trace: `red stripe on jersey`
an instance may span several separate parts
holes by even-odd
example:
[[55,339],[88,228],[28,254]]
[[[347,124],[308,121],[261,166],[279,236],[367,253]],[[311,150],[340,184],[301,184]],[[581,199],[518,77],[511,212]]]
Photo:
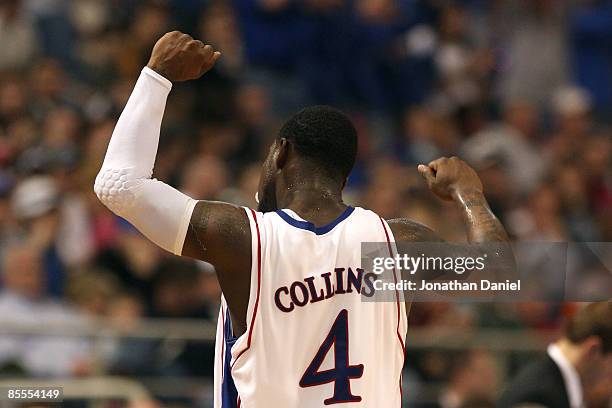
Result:
[[220,357],[221,365],[221,383],[223,382],[225,361],[225,344],[226,340],[225,325],[225,313],[224,308],[222,303],[221,308],[222,330],[223,334],[221,354],[221,359]]
[[236,358],[231,366],[232,367],[241,356],[250,348],[254,324],[258,309],[259,299],[260,295],[261,279],[262,268],[261,261],[261,242],[260,231],[255,210],[249,209],[251,211],[253,219],[255,223],[257,235],[258,245],[257,250],[258,274],[256,300],[255,302],[253,315],[250,324],[248,337],[247,342],[247,347],[243,350],[240,353]]
[[[398,337],[404,358],[406,353],[405,345],[400,332],[400,322],[401,318],[399,293],[396,288],[395,292],[396,296],[397,312],[398,318],[396,331],[397,337]],[[384,220],[379,216],[386,237],[389,254],[392,259],[393,257],[393,253],[389,236]],[[403,396],[402,383],[402,375],[400,372],[400,383],[399,381],[400,394],[401,398]],[[397,284],[396,270],[394,266],[393,273],[394,279],[394,283]]]

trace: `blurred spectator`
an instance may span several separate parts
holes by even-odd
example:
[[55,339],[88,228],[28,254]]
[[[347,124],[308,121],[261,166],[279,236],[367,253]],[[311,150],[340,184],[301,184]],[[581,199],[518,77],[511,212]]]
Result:
[[589,133],[593,131],[593,125],[591,117],[591,101],[590,97],[583,89],[575,87],[566,87],[558,89],[553,95],[551,99],[556,129],[547,148],[548,159],[554,162],[561,162],[569,159],[579,150],[583,139],[589,137]]
[[221,293],[205,293],[206,286],[201,284],[203,275],[197,265],[189,261],[177,259],[168,259],[160,264],[153,279],[152,303],[151,307],[153,316],[162,317],[179,317],[210,318],[207,302],[216,303],[216,298],[207,298],[207,294],[215,296]]
[[0,49],[3,50],[0,56],[0,70],[25,68],[30,62],[37,49],[37,40],[34,28],[21,6],[23,0],[9,0],[3,2],[0,6]]
[[579,85],[584,87],[593,95],[595,106],[601,114],[612,107],[612,79],[609,74],[609,68],[612,63],[611,38],[612,30],[612,3],[606,0],[588,1],[578,2],[571,18],[570,28],[572,32],[572,47],[574,71],[574,77]]
[[440,400],[440,408],[458,408],[475,406],[476,407],[492,407],[495,399],[499,383],[499,371],[493,356],[485,352],[474,351],[472,352],[466,352],[466,355],[457,358],[451,372],[449,383],[446,389],[442,394]]
[[539,106],[545,106],[549,97],[557,88],[566,84],[569,80],[569,70],[567,36],[567,26],[566,22],[568,2],[560,2],[552,0],[536,0],[532,1],[505,1],[499,2],[502,8],[499,13],[500,24],[507,26],[507,32],[508,48],[505,56],[504,67],[505,72],[500,82],[500,87],[505,100],[524,100]]
[[513,101],[507,105],[504,114],[505,123],[497,124],[474,135],[465,142],[461,149],[462,155],[479,169],[492,164],[499,164],[511,180],[512,186],[514,186],[514,194],[523,194],[528,193],[540,183],[546,164],[538,153],[537,149],[533,145],[530,139],[534,137],[537,129],[537,112],[534,106],[526,102],[520,101]]
[[110,315],[112,307],[116,306],[116,299],[120,291],[120,285],[116,278],[106,271],[101,270],[97,271],[85,271],[73,276],[68,284],[66,296],[71,302],[76,307],[83,313],[95,317],[100,317]]
[[499,406],[503,408],[513,408],[525,403],[538,404],[548,407],[571,408],[578,408],[591,405],[585,397],[595,395],[598,403],[612,398],[612,390],[603,391],[599,388],[602,381],[610,383],[612,362],[612,301],[589,304],[573,316],[567,324],[563,337],[548,347],[546,356],[525,367],[508,386],[501,398]]
[[123,221],[117,226],[111,223],[115,220],[104,221],[112,224],[102,226],[112,230],[107,232],[117,244],[100,251],[96,260],[99,265],[113,273],[124,287],[145,299],[149,299],[151,295],[152,281],[157,266],[162,258],[159,250],[130,225]]
[[[43,327],[47,324],[60,323],[83,323],[84,319],[72,308],[45,295],[45,277],[42,266],[41,254],[33,245],[17,241],[4,248],[3,254],[2,277],[3,288],[0,292],[0,315],[6,323],[23,324],[35,327]],[[2,366],[12,362],[22,367],[29,374],[39,376],[61,376],[90,374],[92,369],[91,350],[88,341],[78,338],[68,338],[40,335],[30,335],[23,338],[13,337],[0,337],[0,360]]]
[[60,229],[60,214],[59,209],[62,197],[55,181],[50,176],[33,176],[23,180],[13,191],[11,206],[14,215],[19,224],[12,234],[24,237],[42,254],[46,276],[45,280],[50,294],[59,295],[63,292],[63,287],[65,280],[65,266],[60,254],[58,244],[58,233]]

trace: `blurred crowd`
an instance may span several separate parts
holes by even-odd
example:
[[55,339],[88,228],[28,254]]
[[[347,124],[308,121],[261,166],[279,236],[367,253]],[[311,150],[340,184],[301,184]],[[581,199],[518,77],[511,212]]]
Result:
[[[156,40],[167,31],[178,29],[215,46],[223,54],[214,70],[196,82],[175,84],[167,105],[154,175],[198,199],[219,199],[253,207],[260,162],[284,118],[307,104],[332,104],[350,114],[359,130],[359,157],[346,189],[347,202],[372,209],[384,217],[410,217],[428,225],[450,241],[466,240],[459,212],[434,198],[416,172],[416,165],[447,155],[459,155],[479,170],[491,206],[516,241],[612,241],[612,0],[105,0],[6,0],[0,3],[0,315],[36,325],[103,317],[122,325],[146,317],[216,319],[220,291],[210,265],[181,260],[162,252],[97,202],[92,187],[115,123]],[[89,375],[104,372],[129,375],[211,376],[212,346],[187,342],[172,346],[154,341],[127,341],[109,346],[102,361],[92,359],[91,344],[82,339],[0,337],[0,371],[39,376]],[[468,397],[486,401],[496,396],[502,377],[490,352],[480,351],[450,359],[433,352],[410,356],[407,380],[416,399],[420,384],[445,381],[447,389],[439,404],[445,408],[468,407]],[[523,327],[554,330],[571,307],[537,303],[489,305],[415,304],[411,327],[427,327],[442,336],[476,327]]]

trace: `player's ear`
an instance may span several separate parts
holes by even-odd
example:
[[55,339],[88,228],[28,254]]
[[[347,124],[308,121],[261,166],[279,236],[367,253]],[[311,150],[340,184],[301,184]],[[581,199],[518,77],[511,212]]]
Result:
[[289,152],[289,141],[285,138],[280,138],[277,142],[277,148],[276,146],[277,152],[275,162],[276,167],[279,169],[283,169],[287,161]]

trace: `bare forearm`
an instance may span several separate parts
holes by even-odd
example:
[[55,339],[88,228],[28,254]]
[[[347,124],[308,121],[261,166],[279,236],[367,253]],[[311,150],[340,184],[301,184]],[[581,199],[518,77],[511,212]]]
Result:
[[506,232],[503,226],[497,217],[492,212],[482,192],[477,190],[472,190],[468,191],[458,192],[452,196],[455,202],[461,211],[467,229],[468,241],[472,243],[505,242],[509,240]]

